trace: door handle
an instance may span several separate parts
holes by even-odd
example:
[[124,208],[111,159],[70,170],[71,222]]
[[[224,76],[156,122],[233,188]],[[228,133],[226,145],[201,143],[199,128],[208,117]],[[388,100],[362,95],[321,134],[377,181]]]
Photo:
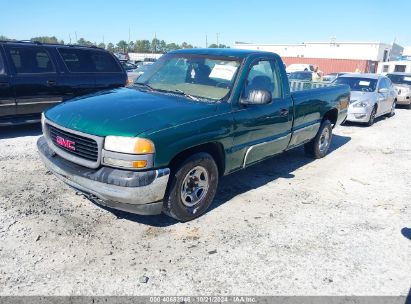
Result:
[[0,87],[2,88],[6,88],[10,87],[10,83],[6,82],[0,82]]
[[287,109],[281,109],[280,112],[280,116],[288,116],[289,112],[289,110]]
[[55,86],[56,85],[56,81],[52,80],[48,80],[47,83],[48,86]]

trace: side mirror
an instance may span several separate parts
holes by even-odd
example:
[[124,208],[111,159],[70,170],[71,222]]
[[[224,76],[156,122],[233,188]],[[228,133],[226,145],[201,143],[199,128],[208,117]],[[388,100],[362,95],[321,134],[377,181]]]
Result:
[[377,91],[380,93],[388,93],[389,90],[386,88],[382,88]]
[[258,105],[269,104],[272,100],[272,96],[270,92],[265,90],[251,90],[248,95],[249,96],[245,99],[241,99],[239,103],[246,105]]

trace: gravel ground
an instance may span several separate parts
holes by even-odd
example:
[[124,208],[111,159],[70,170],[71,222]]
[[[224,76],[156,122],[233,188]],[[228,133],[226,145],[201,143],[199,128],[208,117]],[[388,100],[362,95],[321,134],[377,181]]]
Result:
[[325,159],[313,161],[305,156],[301,147],[236,174],[223,178],[212,209],[202,217],[189,223],[178,223],[164,216],[138,216],[102,208],[79,196],[47,171],[41,163],[36,151],[35,143],[41,132],[39,125],[0,129],[0,295],[277,295],[407,295],[411,281],[411,138],[410,133],[411,111],[398,108],[395,118],[381,119],[371,128],[354,125],[337,127],[331,152]]

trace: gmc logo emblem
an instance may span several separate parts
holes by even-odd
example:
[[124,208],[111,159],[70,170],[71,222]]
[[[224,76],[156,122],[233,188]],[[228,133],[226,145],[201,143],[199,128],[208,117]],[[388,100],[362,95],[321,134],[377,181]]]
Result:
[[75,151],[75,142],[65,139],[59,136],[56,136],[56,142],[57,144],[70,150]]

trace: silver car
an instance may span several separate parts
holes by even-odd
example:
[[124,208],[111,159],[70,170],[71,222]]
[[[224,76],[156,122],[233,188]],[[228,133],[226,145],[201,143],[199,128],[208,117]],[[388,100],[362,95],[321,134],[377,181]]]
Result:
[[346,84],[350,86],[351,90],[351,95],[350,104],[348,110],[347,121],[365,123],[369,126],[373,125],[376,118],[383,115],[392,116],[395,114],[395,108],[397,96],[397,93],[390,79],[384,76],[373,74],[345,74],[336,79],[333,83],[336,84]]
[[407,105],[410,110],[411,108],[411,73],[401,73],[397,72],[399,73],[390,73],[386,75],[392,82],[397,91],[398,96],[397,97],[397,104],[406,105]]

